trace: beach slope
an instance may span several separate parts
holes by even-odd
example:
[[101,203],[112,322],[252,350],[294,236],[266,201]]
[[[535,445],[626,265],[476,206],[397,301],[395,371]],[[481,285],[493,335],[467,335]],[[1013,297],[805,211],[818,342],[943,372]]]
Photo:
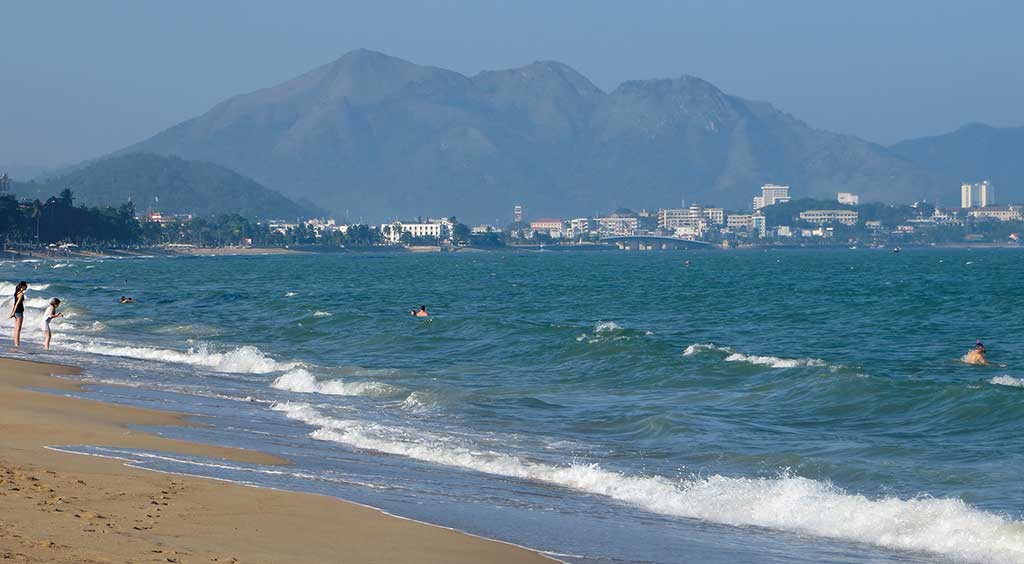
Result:
[[78,388],[74,382],[51,376],[75,369],[0,358],[0,558],[6,562],[104,563],[111,562],[380,563],[418,562],[455,563],[485,562],[510,563],[552,562],[541,555],[523,548],[391,516],[372,509],[323,496],[268,490],[213,480],[158,473],[129,467],[117,460],[65,453],[44,448],[53,445],[95,445],[133,447],[231,459],[252,463],[285,464],[282,460],[261,453],[178,441],[131,429],[130,425],[192,425],[180,415],[94,402],[59,394]]

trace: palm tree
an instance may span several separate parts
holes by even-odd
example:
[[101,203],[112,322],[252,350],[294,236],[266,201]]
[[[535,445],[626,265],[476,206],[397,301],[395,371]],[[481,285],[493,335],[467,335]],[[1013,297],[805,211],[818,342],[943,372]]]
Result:
[[31,203],[30,217],[36,219],[36,236],[35,234],[36,243],[39,244],[40,240],[40,223],[44,208],[42,203],[37,199]]

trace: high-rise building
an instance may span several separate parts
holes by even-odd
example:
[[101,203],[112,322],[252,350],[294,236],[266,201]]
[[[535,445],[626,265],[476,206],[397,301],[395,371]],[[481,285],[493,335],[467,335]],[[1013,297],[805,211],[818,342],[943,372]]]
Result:
[[513,222],[516,223],[521,223],[523,220],[523,205],[514,205]]
[[991,186],[988,180],[975,183],[964,183],[961,187],[961,208],[987,207],[994,204],[994,199]]
[[789,186],[783,185],[766,184],[761,187],[761,196],[753,197],[753,209],[756,210],[779,203],[790,202],[789,190]]
[[839,204],[850,205],[859,205],[859,195],[847,192],[839,192],[837,195],[837,201]]

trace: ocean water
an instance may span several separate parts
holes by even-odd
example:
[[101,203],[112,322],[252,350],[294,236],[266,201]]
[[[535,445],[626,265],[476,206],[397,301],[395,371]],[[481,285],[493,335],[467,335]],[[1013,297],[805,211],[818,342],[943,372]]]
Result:
[[[84,366],[87,398],[189,412],[210,427],[152,430],[173,437],[259,449],[291,459],[291,467],[271,467],[91,445],[54,445],[70,451],[122,458],[138,466],[336,496],[413,518],[536,548],[569,562],[1024,562],[1024,253],[1016,250],[908,250],[901,252],[834,250],[637,253],[492,253],[433,255],[337,255],[67,260],[0,264],[0,295],[9,297],[17,280],[30,281],[24,357]],[[56,321],[53,352],[41,352],[38,318],[51,296],[64,298],[67,320]],[[979,337],[1000,367],[968,367],[958,360]],[[429,319],[410,318],[408,311],[424,303],[433,314]],[[134,295],[138,304],[117,304],[120,295]]]

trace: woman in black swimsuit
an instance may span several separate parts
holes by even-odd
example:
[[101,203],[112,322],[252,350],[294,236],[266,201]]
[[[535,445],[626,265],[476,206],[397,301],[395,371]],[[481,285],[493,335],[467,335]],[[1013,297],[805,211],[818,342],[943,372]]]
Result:
[[26,281],[21,281],[16,285],[10,318],[14,318],[15,322],[13,336],[13,341],[14,347],[20,347],[20,335],[22,326],[24,319],[24,315],[25,305],[24,307],[25,294],[29,286]]

